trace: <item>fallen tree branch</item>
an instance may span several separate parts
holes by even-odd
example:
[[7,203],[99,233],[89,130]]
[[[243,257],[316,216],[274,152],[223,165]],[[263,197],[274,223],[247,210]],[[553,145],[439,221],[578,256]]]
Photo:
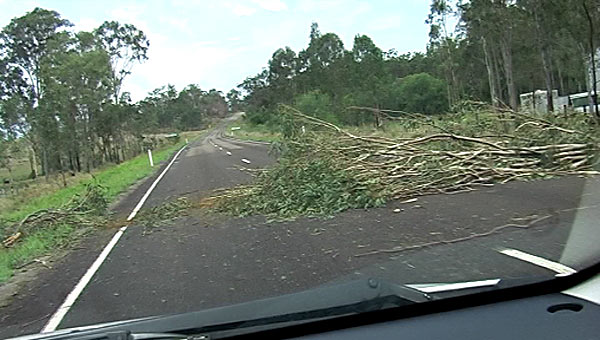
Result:
[[472,234],[468,236],[447,240],[435,241],[414,245],[403,247],[396,247],[389,249],[380,249],[354,255],[354,257],[361,257],[380,254],[385,254],[396,253],[430,247],[437,245],[443,245],[456,243],[491,235],[508,228],[525,229],[530,228],[536,224],[551,217],[553,215],[545,215],[534,220],[526,224],[517,224],[511,223],[496,227],[487,232]]

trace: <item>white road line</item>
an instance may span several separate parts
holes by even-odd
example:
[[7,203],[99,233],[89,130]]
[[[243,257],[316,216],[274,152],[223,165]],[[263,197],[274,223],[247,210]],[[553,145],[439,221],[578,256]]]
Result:
[[[94,275],[104,261],[110,253],[127,228],[126,226],[120,228],[103,250],[98,257],[80,280],[75,287],[69,294],[61,305],[51,317],[42,330],[41,333],[51,332],[55,330]],[[134,218],[156,186],[166,173],[186,146],[183,146],[175,155],[170,162],[152,184],[133,210],[127,219],[128,222]]]
[[241,161],[248,164],[251,164],[250,160],[246,159],[247,158],[242,158]]
[[162,172],[156,179],[152,184],[130,214],[127,219],[128,222],[133,219],[141,208],[151,193],[159,182],[170,168],[179,155],[185,148],[187,146],[183,146],[176,154],[171,161]]
[[56,329],[64,317],[95,273],[117,243],[120,238],[123,234],[127,227],[121,227],[117,233],[113,237],[103,250],[98,257],[80,280],[75,287],[69,294],[61,305],[48,321],[40,333],[52,332]]
[[228,151],[225,153],[229,156],[230,156],[233,154],[229,151]]
[[505,255],[513,257],[533,264],[550,270],[556,272],[558,276],[570,275],[576,273],[576,270],[560,263],[548,260],[544,258],[534,255],[523,252],[519,250],[507,248],[508,249],[499,250],[499,252]]

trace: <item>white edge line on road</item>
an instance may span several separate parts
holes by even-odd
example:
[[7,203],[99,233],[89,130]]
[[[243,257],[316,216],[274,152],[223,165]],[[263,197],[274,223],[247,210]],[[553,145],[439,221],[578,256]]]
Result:
[[241,161],[248,164],[252,164],[251,163],[248,159],[244,158],[242,158]]
[[529,254],[519,250],[507,248],[498,251],[502,254],[516,258],[550,270],[556,272],[558,276],[565,275],[570,275],[576,273],[576,270],[560,263],[549,260],[535,255]]
[[[120,228],[87,271],[54,314],[51,317],[42,330],[41,333],[53,332],[59,325],[62,320],[101,265],[110,253],[127,228],[126,226]],[[143,205],[151,193],[159,182],[170,168],[177,158],[187,145],[184,145],[175,155],[170,162],[152,184],[133,210],[127,219],[127,221],[132,220]]]
[[169,169],[182,151],[183,151],[187,145],[181,148],[162,172],[156,179],[152,184],[130,214],[127,219],[127,221],[131,221],[136,215],[143,205],[153,190]]
[[64,317],[95,273],[117,243],[120,238],[123,234],[127,227],[126,226],[120,228],[103,250],[98,257],[80,280],[75,287],[69,294],[61,305],[48,321],[40,333],[54,332]]

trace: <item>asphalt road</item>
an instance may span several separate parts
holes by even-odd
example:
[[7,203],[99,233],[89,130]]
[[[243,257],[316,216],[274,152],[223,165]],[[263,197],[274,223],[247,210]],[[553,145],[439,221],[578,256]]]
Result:
[[[597,224],[590,227],[590,221],[600,221],[600,180],[569,177],[559,179],[533,182],[515,182],[461,194],[428,196],[411,203],[394,202],[383,208],[347,211],[334,218],[325,220],[303,218],[288,222],[268,222],[260,217],[228,219],[200,214],[192,214],[157,227],[132,224],[62,321],[61,328],[153,315],[185,312],[289,293],[355,278],[374,277],[401,283],[449,282],[495,278],[552,277],[556,272],[535,264],[499,253],[507,247],[577,268],[588,259],[576,258],[587,247],[598,247],[590,234],[597,234]],[[238,142],[221,138],[216,130],[183,152],[146,202],[144,209],[181,196],[203,196],[212,190],[249,181],[251,177],[240,167],[261,168],[273,161],[266,145]],[[108,229],[94,233],[82,246],[25,285],[10,305],[0,309],[0,338],[38,332],[70,291],[115,231]],[[135,190],[115,208],[117,214],[128,214],[154,179],[150,179]],[[493,230],[498,232],[480,236]]]

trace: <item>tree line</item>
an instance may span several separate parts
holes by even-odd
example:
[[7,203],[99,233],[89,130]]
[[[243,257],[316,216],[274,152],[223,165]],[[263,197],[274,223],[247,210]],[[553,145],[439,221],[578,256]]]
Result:
[[206,92],[191,84],[178,93],[172,85],[156,89],[140,102],[133,103],[128,92],[122,91],[123,82],[131,73],[133,66],[148,59],[149,41],[144,33],[133,25],[107,21],[91,32],[74,31],[71,23],[55,11],[36,8],[23,16],[12,19],[0,32],[0,149],[0,164],[10,170],[11,158],[11,141],[26,141],[32,176],[37,176],[39,167],[43,173],[89,171],[107,162],[118,163],[144,151],[144,134],[169,130],[184,130],[202,128],[208,118],[225,115],[228,109],[224,98],[220,92],[213,90]]
[[[588,65],[593,64],[600,37],[597,27],[600,16],[600,0],[461,0],[457,1],[433,0],[426,23],[431,27],[426,52],[399,54],[394,50],[382,51],[368,35],[356,34],[351,50],[345,49],[342,40],[334,33],[321,34],[317,22],[311,25],[308,46],[297,53],[288,47],[277,49],[261,72],[244,80],[232,96],[243,94],[241,102],[249,112],[250,119],[257,123],[265,123],[274,117],[270,114],[278,103],[292,104],[304,111],[338,123],[360,124],[377,119],[368,111],[348,110],[352,107],[365,107],[432,114],[444,112],[465,100],[485,101],[518,109],[520,93],[543,89],[548,91],[548,108],[553,111],[552,89],[557,89],[561,95],[588,91],[591,104],[595,95],[595,72],[588,73]],[[397,32],[400,38],[404,32]]]

